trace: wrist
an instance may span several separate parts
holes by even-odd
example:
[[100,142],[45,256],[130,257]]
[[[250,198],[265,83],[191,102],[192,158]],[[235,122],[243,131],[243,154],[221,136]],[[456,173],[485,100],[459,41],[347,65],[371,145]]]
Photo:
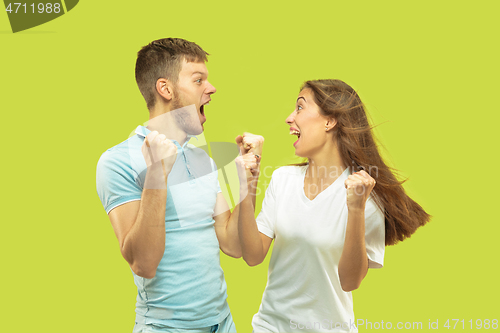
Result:
[[166,177],[168,177],[168,173],[164,171],[162,163],[155,163],[147,168],[145,179],[145,184],[144,188],[151,189],[165,189],[167,181]]
[[359,215],[364,214],[365,210],[365,205],[356,205],[354,206],[350,205],[352,206],[348,206],[348,213],[350,214],[354,214]]
[[247,175],[246,179],[241,179],[240,177],[240,188],[242,187],[251,188],[255,188],[258,182],[258,176]]

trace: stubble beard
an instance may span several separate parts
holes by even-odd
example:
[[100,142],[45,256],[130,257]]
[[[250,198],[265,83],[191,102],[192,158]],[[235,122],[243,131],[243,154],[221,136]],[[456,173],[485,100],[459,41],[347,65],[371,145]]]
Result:
[[195,114],[192,114],[193,112],[186,108],[185,104],[180,97],[176,97],[172,100],[173,116],[175,121],[178,127],[186,133],[190,135],[198,135],[202,133],[203,129],[199,121],[198,111],[196,110]]

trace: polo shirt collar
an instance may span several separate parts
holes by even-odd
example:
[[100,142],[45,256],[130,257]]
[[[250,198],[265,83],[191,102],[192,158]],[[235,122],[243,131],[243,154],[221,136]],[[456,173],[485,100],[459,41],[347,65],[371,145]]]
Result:
[[[147,127],[140,125],[136,128],[135,133],[140,137],[144,138],[152,131],[147,128]],[[178,148],[185,148],[191,138],[198,138],[194,135],[187,135],[187,138],[185,142],[182,147],[180,145],[178,141],[174,140],[171,139]]]

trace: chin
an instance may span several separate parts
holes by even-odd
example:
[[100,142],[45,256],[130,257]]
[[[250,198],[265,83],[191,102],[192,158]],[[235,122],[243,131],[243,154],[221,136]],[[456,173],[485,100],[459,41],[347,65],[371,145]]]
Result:
[[195,125],[189,128],[186,132],[190,135],[199,135],[203,133],[204,129],[203,125],[200,123],[199,125]]
[[299,147],[299,149],[295,148],[295,155],[302,158],[309,158],[310,154],[306,151],[307,152],[302,151]]
[[307,157],[299,153],[295,152],[295,155],[302,158],[306,158]]

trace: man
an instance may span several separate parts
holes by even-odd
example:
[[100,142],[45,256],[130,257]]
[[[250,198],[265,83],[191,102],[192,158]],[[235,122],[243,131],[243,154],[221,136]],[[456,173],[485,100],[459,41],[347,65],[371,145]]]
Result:
[[[155,40],[139,51],[136,66],[136,80],[149,110],[148,127],[138,126],[134,136],[105,152],[100,158],[97,168],[97,191],[118,239],[122,255],[130,265],[138,291],[134,332],[154,331],[171,332],[185,331],[218,332],[236,332],[226,299],[226,285],[219,257],[219,247],[227,255],[237,258],[241,257],[237,226],[238,206],[231,213],[218,185],[217,168],[211,158],[202,150],[188,144],[190,137],[201,134],[206,117],[204,109],[217,89],[208,82],[208,72],[205,64],[208,53],[194,43],[175,38]],[[247,134],[243,137],[238,136],[237,141],[248,168],[258,169],[258,161],[263,138]]]

